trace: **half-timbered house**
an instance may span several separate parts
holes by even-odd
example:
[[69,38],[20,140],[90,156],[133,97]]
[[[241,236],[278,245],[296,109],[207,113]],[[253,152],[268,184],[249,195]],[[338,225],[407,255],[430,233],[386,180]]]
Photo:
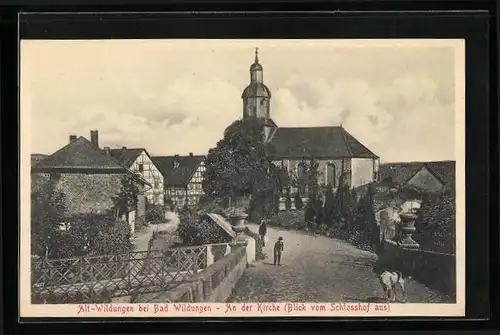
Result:
[[202,187],[203,175],[205,168],[204,161],[206,156],[198,155],[194,155],[191,153],[187,156],[181,156],[177,155],[171,156],[156,156],[152,158],[153,161],[163,175],[163,179],[165,203],[170,205],[177,210],[185,206],[192,207],[196,205],[204,194]]
[[136,173],[140,174],[152,187],[146,191],[146,196],[149,203],[164,206],[164,197],[163,176],[152,160],[152,159],[147,150],[143,148],[131,148],[123,147],[120,149],[111,149],[105,146],[104,151],[109,154],[123,166]]

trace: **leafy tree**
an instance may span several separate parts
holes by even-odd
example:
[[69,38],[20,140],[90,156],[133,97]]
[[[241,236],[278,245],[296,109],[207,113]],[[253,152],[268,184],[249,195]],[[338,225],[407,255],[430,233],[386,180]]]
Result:
[[281,193],[289,182],[287,174],[281,169],[272,164],[271,157],[272,147],[263,143],[262,124],[256,117],[236,121],[226,129],[223,139],[218,142],[215,148],[210,149],[205,162],[206,170],[204,175],[203,190],[209,197],[229,197],[229,204],[231,208],[234,197],[251,196],[251,214],[266,215],[275,211],[276,206],[275,201],[276,195]]
[[298,163],[298,168],[300,172],[296,175],[293,175],[291,182],[299,191],[298,193],[301,195],[306,195],[310,198],[317,198],[320,192],[320,188],[318,182],[318,171],[319,163],[313,159],[308,161],[305,160]]
[[330,184],[327,187],[325,194],[325,202],[324,206],[325,218],[330,225],[332,225],[334,217],[333,218],[334,210],[334,199],[335,199],[332,187]]
[[60,248],[61,225],[64,221],[64,214],[66,206],[64,193],[56,191],[55,184],[51,179],[31,194],[31,232],[32,236],[31,241],[32,253],[40,256],[51,257],[56,257]]
[[127,222],[129,218],[128,216],[130,209],[137,206],[138,198],[140,191],[139,187],[137,183],[137,179],[131,174],[125,174],[121,179],[121,185],[120,192],[115,196],[113,200],[114,204],[113,209],[115,216],[115,221],[123,215],[127,216],[126,217]]

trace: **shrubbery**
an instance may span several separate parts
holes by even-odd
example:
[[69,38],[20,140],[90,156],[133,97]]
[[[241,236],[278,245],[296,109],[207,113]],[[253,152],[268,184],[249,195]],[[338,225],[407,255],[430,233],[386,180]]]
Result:
[[177,228],[177,234],[182,241],[182,245],[189,246],[208,244],[223,243],[231,242],[232,239],[218,226],[212,223],[208,218],[204,218],[197,213],[191,211],[187,211],[180,214],[179,218],[180,222]]
[[412,237],[419,243],[422,248],[439,252],[455,254],[456,224],[456,219],[455,198],[449,195],[431,196],[429,195],[424,198],[418,218],[417,218],[415,226],[417,230]]
[[[130,241],[131,231],[129,224],[125,222],[121,221],[116,222],[113,217],[109,215],[91,214],[74,216],[67,224],[65,230],[59,230],[57,237],[57,246],[49,256],[52,258],[69,258],[89,255],[94,256],[108,254],[124,253],[130,251],[133,245]],[[42,253],[37,255],[44,256]]]
[[161,223],[165,221],[165,211],[163,206],[156,204],[149,204],[148,202],[146,210],[146,221],[153,224],[157,224]]

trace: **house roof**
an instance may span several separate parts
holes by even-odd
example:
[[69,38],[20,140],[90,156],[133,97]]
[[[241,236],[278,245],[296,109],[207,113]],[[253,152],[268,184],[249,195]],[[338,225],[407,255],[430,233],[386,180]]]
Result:
[[126,167],[130,167],[137,158],[142,152],[147,150],[141,148],[124,148],[120,149],[109,149],[109,152],[112,157],[118,162],[122,165]]
[[121,166],[117,161],[105,153],[85,138],[81,136],[65,146],[37,163],[33,168],[34,171],[44,170],[63,169],[115,170],[118,171],[126,172],[126,169]]
[[430,162],[419,162],[397,163],[393,163],[381,164],[379,169],[380,179],[382,181],[386,179],[391,178],[394,183],[399,184],[404,184],[421,169],[425,167],[444,184],[448,184],[454,182],[455,178],[455,161],[432,161]]
[[379,176],[381,181],[391,179],[393,183],[400,184],[404,184],[423,167],[423,163],[419,162],[410,162],[408,163],[400,163],[380,164],[379,171]]
[[31,166],[33,166],[35,165],[43,159],[47,157],[47,155],[45,154],[31,154]]
[[177,156],[179,167],[174,167],[176,156],[158,156],[152,157],[153,162],[162,174],[164,178],[164,185],[169,186],[182,186],[188,184],[199,165],[206,157],[202,155],[191,156]]
[[430,162],[426,163],[426,166],[433,172],[434,172],[441,181],[446,184],[453,183],[455,180],[455,161],[437,161],[435,162]]
[[274,156],[278,158],[338,158],[342,157],[361,158],[377,158],[379,157],[362,144],[341,126],[334,126],[332,127],[308,127],[278,128],[270,141]]

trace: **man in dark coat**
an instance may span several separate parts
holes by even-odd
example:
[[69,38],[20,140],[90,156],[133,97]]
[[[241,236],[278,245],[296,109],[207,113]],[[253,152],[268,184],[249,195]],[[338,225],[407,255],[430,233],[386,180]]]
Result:
[[280,265],[281,260],[281,256],[284,250],[284,246],[283,239],[282,237],[279,237],[277,242],[275,243],[274,248],[274,265]]
[[261,220],[261,223],[259,227],[259,235],[262,241],[264,246],[265,246],[265,237],[267,234],[267,222],[266,224],[265,220]]

